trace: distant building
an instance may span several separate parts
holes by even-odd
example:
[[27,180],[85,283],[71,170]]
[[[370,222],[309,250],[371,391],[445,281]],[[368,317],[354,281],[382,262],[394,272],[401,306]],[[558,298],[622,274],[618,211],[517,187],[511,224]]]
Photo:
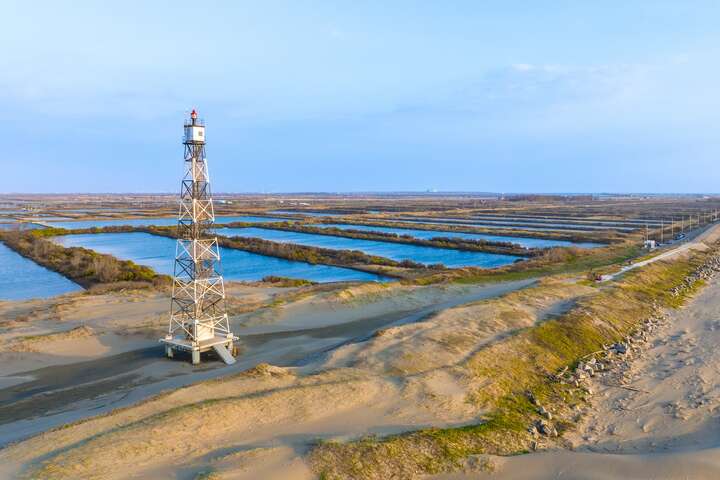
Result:
[[644,247],[645,248],[649,250],[655,249],[657,246],[656,241],[654,240],[645,240],[643,245]]

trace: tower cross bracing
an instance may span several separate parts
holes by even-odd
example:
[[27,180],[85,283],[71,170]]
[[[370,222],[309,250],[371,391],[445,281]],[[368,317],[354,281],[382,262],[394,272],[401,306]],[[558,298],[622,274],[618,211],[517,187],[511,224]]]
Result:
[[226,363],[232,363],[232,342],[236,339],[230,330],[228,317],[225,307],[225,291],[221,269],[220,251],[217,239],[212,230],[215,220],[205,148],[205,127],[193,109],[190,121],[185,123],[184,152],[185,174],[181,182],[180,199],[169,328],[166,337],[160,341],[165,342],[167,355],[172,358],[174,350],[190,351],[193,363],[199,363],[201,352],[214,349]]

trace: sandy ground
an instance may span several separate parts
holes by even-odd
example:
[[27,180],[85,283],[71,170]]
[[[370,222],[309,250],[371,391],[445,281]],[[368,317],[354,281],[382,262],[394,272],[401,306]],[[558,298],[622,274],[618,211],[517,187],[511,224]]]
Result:
[[497,470],[493,475],[467,476],[457,475],[438,478],[557,479],[712,479],[720,478],[720,348],[720,281],[716,278],[687,307],[670,313],[670,322],[653,337],[651,347],[618,373],[632,390],[609,386],[607,380],[596,378],[592,387],[596,393],[577,430],[564,435],[572,450],[553,451],[510,458],[492,458]]
[[[126,292],[103,294],[75,293],[48,299],[13,302],[0,301],[0,388],[12,382],[12,374],[50,366],[64,365],[100,357],[105,357],[156,345],[160,332],[166,329],[170,298],[166,293],[139,290]],[[256,287],[239,284],[230,284],[227,289],[232,298],[230,307],[237,311],[242,304],[247,311],[261,306],[274,298],[279,289]]]
[[[590,288],[563,281],[521,282],[486,286],[444,286],[414,287],[367,285],[297,297],[285,303],[272,302],[266,306],[235,317],[233,323],[244,332],[245,349],[236,368],[207,366],[205,371],[166,377],[143,387],[109,386],[107,398],[124,391],[125,401],[113,404],[113,409],[95,411],[98,398],[90,396],[71,406],[77,420],[102,411],[111,412],[75,425],[44,433],[0,451],[0,462],[7,476],[29,467],[33,476],[59,478],[126,478],[131,475],[159,478],[194,478],[199,472],[212,471],[230,478],[311,478],[302,457],[318,438],[345,440],[368,434],[383,435],[435,425],[461,425],[477,421],[480,413],[464,399],[470,385],[458,366],[478,348],[516,330],[563,311]],[[52,426],[47,419],[66,420],[61,413],[0,425],[0,431],[8,441],[20,431],[25,437],[34,425],[38,433]],[[288,367],[261,366],[243,372],[267,357]],[[160,359],[161,367],[191,368],[187,364]],[[142,377],[147,366],[127,372]],[[152,399],[147,396],[163,390],[168,392]],[[9,409],[24,399],[5,405]]]
[[[196,368],[185,362],[165,360],[156,340],[166,321],[168,296],[155,293],[72,295],[50,301],[16,302],[0,305],[1,318],[0,435],[0,477],[15,478],[21,471],[30,478],[123,478],[194,479],[210,473],[221,479],[313,479],[303,459],[315,442],[405,432],[429,426],[457,426],[478,422],[484,412],[467,399],[467,393],[480,387],[465,370],[467,362],[478,350],[572,307],[579,298],[596,290],[562,278],[481,286],[413,286],[369,284],[304,290],[233,286],[232,327],[242,338],[242,353],[233,367],[209,361]],[[624,374],[636,391],[596,385],[593,403],[575,431],[565,437],[570,449],[509,458],[492,458],[496,478],[717,478],[717,418],[720,396],[717,382],[720,357],[715,348],[720,338],[720,283],[715,281],[684,309],[673,314],[673,322],[654,339],[653,347]],[[494,478],[484,474],[438,478]]]
[[[312,290],[283,290],[246,286],[231,287],[236,314],[230,319],[235,332],[242,337],[242,352],[236,365],[227,367],[218,362],[206,362],[196,368],[183,361],[169,361],[163,357],[157,338],[165,327],[168,299],[165,294],[144,292],[98,295],[71,295],[48,301],[10,302],[1,305],[3,322],[0,337],[3,361],[0,394],[0,440],[4,443],[16,441],[57,426],[138,403],[153,395],[182,388],[195,382],[221,377],[231,377],[262,362],[294,367],[291,378],[299,374],[295,387],[303,390],[308,378],[325,378],[317,375],[331,375],[333,387],[341,398],[351,390],[355,376],[365,377],[362,389],[378,389],[378,396],[357,396],[356,418],[374,418],[378,433],[401,431],[415,425],[428,425],[439,418],[433,415],[411,414],[402,422],[391,407],[383,407],[379,399],[392,398],[397,404],[398,396],[388,395],[388,391],[398,392],[397,381],[358,369],[326,366],[328,352],[369,341],[378,329],[412,324],[461,305],[504,294],[531,285],[532,280],[486,286],[435,286],[421,287],[372,284]],[[327,435],[334,435],[335,423],[343,426],[344,420],[327,420],[341,414],[343,408],[324,409],[322,415]],[[272,420],[279,430],[294,427],[294,417],[305,417],[291,412],[286,414],[273,413]],[[314,397],[305,394],[307,401],[299,402],[286,390],[271,395],[275,402],[303,405]],[[359,421],[357,429],[344,426],[344,436],[367,432],[372,423]],[[452,380],[440,375],[434,380],[441,389],[452,385]],[[253,377],[250,382],[260,392],[267,388],[262,375],[260,381]],[[219,388],[212,398],[234,395],[235,391]],[[464,415],[448,415],[456,421],[468,421]],[[185,404],[198,399],[193,394],[186,394]]]

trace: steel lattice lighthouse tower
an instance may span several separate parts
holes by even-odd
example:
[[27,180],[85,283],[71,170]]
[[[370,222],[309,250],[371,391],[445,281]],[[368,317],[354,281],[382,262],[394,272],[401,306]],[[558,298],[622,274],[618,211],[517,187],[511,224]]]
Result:
[[230,330],[228,318],[225,308],[225,294],[223,278],[220,272],[220,256],[217,238],[212,233],[214,214],[207,163],[205,156],[205,126],[197,117],[197,113],[193,109],[190,121],[184,124],[184,157],[186,172],[181,184],[180,203],[171,308],[168,334],[160,341],[165,344],[167,356],[172,358],[174,350],[191,352],[193,365],[199,363],[201,352],[214,349],[226,363],[235,363],[232,354],[234,336]]

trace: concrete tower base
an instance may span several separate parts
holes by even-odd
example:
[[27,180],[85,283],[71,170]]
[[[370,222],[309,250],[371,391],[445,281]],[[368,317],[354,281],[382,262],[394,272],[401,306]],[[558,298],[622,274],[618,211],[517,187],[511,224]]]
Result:
[[236,362],[233,356],[233,342],[236,338],[232,336],[217,336],[194,343],[184,338],[175,338],[168,336],[160,340],[165,346],[165,353],[168,358],[174,358],[174,350],[181,351],[190,352],[192,364],[199,364],[201,353],[206,351],[215,350],[222,360],[227,364],[232,364]]

